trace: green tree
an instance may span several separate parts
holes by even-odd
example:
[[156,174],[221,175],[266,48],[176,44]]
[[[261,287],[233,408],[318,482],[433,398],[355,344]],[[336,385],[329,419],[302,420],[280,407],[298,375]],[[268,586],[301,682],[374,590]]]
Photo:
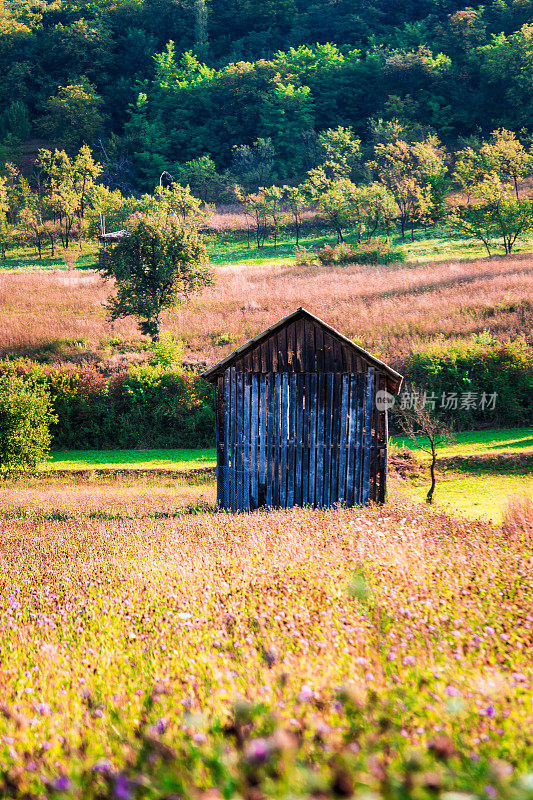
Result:
[[386,187],[379,183],[374,182],[366,186],[359,187],[354,194],[354,201],[355,213],[359,226],[360,235],[364,232],[369,241],[380,228],[385,228],[388,234],[397,211],[396,203],[393,195]]
[[184,163],[176,165],[170,169],[176,183],[182,186],[189,186],[192,193],[206,203],[213,203],[220,202],[228,192],[228,181],[217,171],[215,163],[210,156],[204,155]]
[[414,239],[414,223],[424,219],[432,213],[432,180],[441,175],[445,168],[445,153],[436,137],[428,136],[424,141],[411,143],[401,139],[376,144],[373,160],[367,165],[380,181],[393,195],[398,207],[402,238],[404,238],[407,225],[411,226],[411,238]]
[[280,224],[283,214],[282,202],[283,194],[283,189],[277,186],[273,186],[268,188],[263,188],[260,190],[263,194],[266,206],[266,214],[272,219],[274,234],[274,247],[276,250]]
[[362,174],[361,153],[361,140],[355,136],[351,128],[340,126],[334,129],[329,129],[321,133],[318,138],[318,144],[320,163],[318,170],[322,172],[327,180],[335,180],[343,178],[354,180],[360,179]]
[[52,412],[50,395],[45,387],[38,385],[32,385],[21,377],[11,374],[6,374],[0,377],[0,474],[5,476],[17,470],[34,471],[40,462],[44,460],[49,450],[51,441],[50,425],[58,420]]
[[514,132],[501,128],[493,131],[489,140],[484,142],[477,148],[467,147],[458,153],[454,173],[454,179],[467,194],[489,174],[495,175],[504,184],[512,184],[516,197],[519,198],[519,182],[533,172],[533,155],[527,152],[524,146],[516,137]]
[[308,196],[304,186],[283,186],[283,198],[291,214],[294,221],[295,229],[296,246],[298,247],[299,243],[299,235],[301,224],[301,213],[308,203]]
[[38,176],[41,198],[46,197],[53,215],[59,220],[61,240],[64,248],[68,248],[75,233],[80,233],[80,224],[84,217],[86,208],[97,179],[102,171],[101,165],[94,160],[91,150],[87,145],[83,145],[75,157],[71,158],[65,151],[40,149],[35,164]]
[[113,320],[123,317],[136,316],[141,334],[150,336],[154,342],[159,340],[162,312],[185,300],[193,293],[199,291],[214,281],[208,261],[205,245],[195,226],[189,222],[179,225],[174,222],[140,217],[128,236],[123,237],[106,256],[100,270],[104,277],[114,279],[117,290],[116,296],[109,301],[108,307]]
[[93,143],[103,129],[105,120],[102,110],[103,101],[92,84],[88,80],[83,80],[79,83],[59,87],[57,94],[50,97],[43,103],[43,115],[40,121],[40,126],[44,134],[55,139],[60,142],[70,151],[74,150],[82,144]]
[[463,206],[457,205],[450,210],[449,223],[457,230],[480,239],[484,244],[490,256],[490,244],[492,239],[500,239],[506,254],[510,254],[520,238],[533,230],[533,200],[517,198],[511,185],[502,183],[497,174],[491,173],[471,188],[471,196],[467,204]]
[[344,242],[343,231],[354,222],[356,208],[355,204],[357,193],[357,188],[352,182],[347,179],[340,179],[335,181],[330,182],[325,191],[318,191],[318,200],[317,205],[324,215],[327,222],[336,231],[338,243]]

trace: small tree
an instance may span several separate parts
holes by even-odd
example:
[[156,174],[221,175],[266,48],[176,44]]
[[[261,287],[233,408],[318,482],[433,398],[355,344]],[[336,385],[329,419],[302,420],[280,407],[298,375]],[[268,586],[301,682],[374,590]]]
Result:
[[490,239],[501,239],[506,254],[511,254],[518,240],[524,235],[533,230],[533,201],[529,199],[520,199],[516,197],[513,186],[509,183],[504,184],[494,172],[487,175],[478,183],[471,187],[471,195],[466,205],[457,205],[450,210],[449,221],[452,227],[480,239],[490,255]]
[[357,188],[352,182],[347,179],[341,179],[330,183],[329,187],[324,191],[318,195],[318,206],[323,213],[327,221],[334,229],[337,235],[337,240],[339,244],[344,241],[343,230],[350,226],[354,222],[355,206],[355,198],[357,194]]
[[413,401],[409,406],[399,408],[396,413],[398,423],[405,434],[411,439],[420,438],[428,442],[420,448],[431,455],[430,469],[431,484],[426,496],[426,502],[431,505],[436,485],[436,468],[438,449],[442,444],[453,441],[454,436],[452,428],[447,422],[438,417],[434,410],[425,403],[425,393],[415,390],[409,394]]
[[17,470],[34,471],[40,462],[44,460],[49,450],[51,442],[50,425],[58,420],[52,412],[50,395],[45,387],[31,384],[19,376],[7,374],[0,377],[0,475],[6,476]]
[[190,222],[179,226],[176,222],[139,217],[130,235],[123,237],[107,255],[99,271],[107,278],[114,278],[117,288],[117,296],[110,300],[108,306],[112,320],[129,316],[136,316],[141,333],[150,336],[153,341],[159,341],[162,311],[172,307],[213,282],[205,245],[197,229]]
[[274,186],[267,188],[260,188],[264,195],[266,206],[266,214],[272,219],[274,235],[274,247],[276,250],[280,223],[282,216],[282,208],[281,204],[283,193],[283,191],[280,187]]
[[295,226],[296,242],[296,246],[299,247],[299,235],[301,224],[301,213],[307,204],[308,200],[305,190],[302,186],[284,186],[283,189],[285,202],[289,209],[293,218]]

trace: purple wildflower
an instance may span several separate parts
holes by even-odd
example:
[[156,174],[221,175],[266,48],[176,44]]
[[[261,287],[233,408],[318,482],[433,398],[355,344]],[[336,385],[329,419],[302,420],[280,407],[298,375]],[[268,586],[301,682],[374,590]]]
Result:
[[119,773],[115,778],[114,791],[114,797],[118,800],[129,800],[131,796],[131,781],[123,773]]
[[52,783],[52,788],[56,791],[66,791],[71,788],[71,783],[66,775],[61,775],[55,779]]

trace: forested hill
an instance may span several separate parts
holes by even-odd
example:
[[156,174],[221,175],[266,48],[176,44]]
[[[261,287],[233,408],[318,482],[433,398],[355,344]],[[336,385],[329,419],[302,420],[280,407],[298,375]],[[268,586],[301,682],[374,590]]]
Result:
[[234,146],[268,147],[275,176],[286,181],[297,177],[313,164],[316,134],[327,128],[350,125],[363,142],[379,130],[379,120],[397,119],[414,134],[434,132],[448,145],[505,126],[527,138],[533,131],[533,0],[490,0],[482,6],[465,8],[458,0],[173,0],[5,0],[0,13],[0,120],[2,131],[0,161],[17,160],[27,140],[73,150],[86,141],[106,166],[108,181],[126,189],[152,188],[160,173],[203,155],[211,155],[219,171],[249,156],[252,151]]

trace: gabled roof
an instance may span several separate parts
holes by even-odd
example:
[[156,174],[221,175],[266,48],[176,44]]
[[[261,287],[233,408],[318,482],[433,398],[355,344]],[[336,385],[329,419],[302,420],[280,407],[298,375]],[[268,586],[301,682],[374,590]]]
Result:
[[322,327],[324,331],[333,336],[359,356],[388,375],[389,379],[388,383],[393,392],[397,392],[404,377],[386,364],[372,355],[345,336],[303,307],[299,307],[298,309],[265,330],[239,347],[212,367],[202,373],[202,377],[209,381],[214,382],[217,376],[233,363],[241,358],[279,330],[298,319],[305,318]]

